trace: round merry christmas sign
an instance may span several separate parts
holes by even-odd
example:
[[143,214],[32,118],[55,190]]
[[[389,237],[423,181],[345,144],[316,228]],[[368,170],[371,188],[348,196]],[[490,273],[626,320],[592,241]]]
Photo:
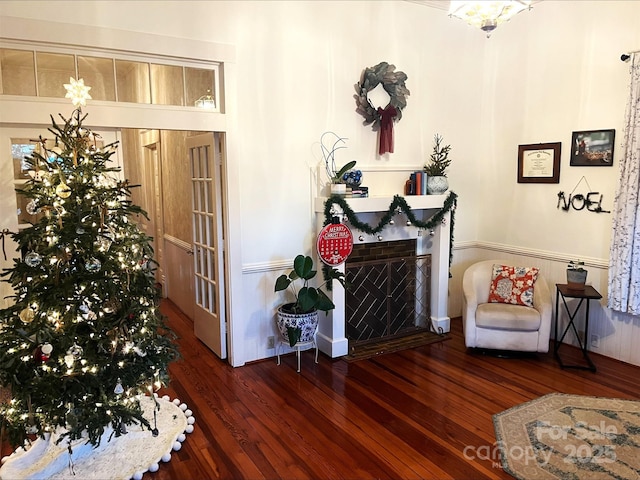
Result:
[[325,226],[318,236],[317,243],[317,251],[320,258],[325,264],[333,266],[339,265],[343,263],[351,253],[353,249],[353,237],[349,228],[342,224],[338,223],[334,224],[333,223]]

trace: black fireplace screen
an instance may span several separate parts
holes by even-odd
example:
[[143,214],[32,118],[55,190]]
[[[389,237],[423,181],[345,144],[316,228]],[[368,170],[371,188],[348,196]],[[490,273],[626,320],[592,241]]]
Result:
[[382,260],[361,261],[345,264],[345,272],[347,281],[350,286],[346,292],[346,335],[352,345],[376,341],[413,334],[419,332],[431,330],[430,309],[431,255],[422,255],[398,258],[389,258]]

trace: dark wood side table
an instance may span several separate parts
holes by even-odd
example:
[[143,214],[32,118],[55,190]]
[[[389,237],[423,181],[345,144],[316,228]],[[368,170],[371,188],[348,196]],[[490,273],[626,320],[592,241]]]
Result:
[[[555,328],[554,337],[554,354],[561,368],[571,368],[591,370],[592,372],[596,372],[596,368],[588,354],[588,346],[589,304],[591,299],[601,299],[602,295],[590,285],[585,286],[585,290],[577,290],[569,289],[567,284],[556,284],[557,291],[556,296]],[[571,365],[563,363],[558,352],[566,335],[570,328],[572,328],[578,341],[581,350],[588,365]],[[559,340],[558,336],[559,300],[561,296],[566,312],[569,317],[569,321]],[[586,299],[585,315],[584,338],[582,341],[575,325],[575,318],[581,306]],[[567,298],[581,299],[572,314],[566,301]]]

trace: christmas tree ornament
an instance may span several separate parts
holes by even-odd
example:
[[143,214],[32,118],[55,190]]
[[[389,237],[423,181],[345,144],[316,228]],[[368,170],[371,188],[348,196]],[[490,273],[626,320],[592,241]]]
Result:
[[61,180],[60,184],[57,185],[56,189],[56,193],[60,198],[64,199],[68,198],[71,194],[71,190],[69,186]]
[[40,347],[39,352],[39,360],[42,362],[47,362],[50,358],[53,348],[51,344],[47,343],[45,343]]
[[42,258],[40,254],[36,252],[32,251],[33,252],[30,252],[25,256],[24,261],[29,267],[36,267],[40,265],[42,260]]
[[83,348],[75,343],[66,351],[67,355],[71,355],[76,360],[80,358],[83,354]]
[[32,322],[34,320],[35,316],[35,312],[32,308],[28,307],[27,307],[20,312],[19,317],[23,323],[28,324]]
[[74,365],[75,361],[75,357],[74,356],[70,354],[66,354],[64,357],[64,361],[67,367],[70,368]]
[[101,268],[102,264],[99,259],[98,259],[94,257],[90,257],[85,263],[85,267],[86,271],[90,273],[94,273],[98,272]]
[[39,182],[43,181],[44,177],[44,172],[41,170],[29,170],[28,172],[29,176],[33,179],[34,182]]
[[96,239],[94,243],[94,246],[98,251],[103,253],[108,252],[111,246],[112,242],[110,239],[105,236],[101,235],[99,235]]
[[124,391],[124,389],[121,383],[121,379],[119,378],[118,377],[117,383],[114,389],[114,393],[118,395],[122,394]]
[[33,215],[35,215],[41,212],[36,200],[30,200],[27,204],[25,208],[28,214]]
[[138,346],[134,346],[133,349],[133,350],[137,355],[141,357],[145,357],[147,354],[145,351],[141,350]]

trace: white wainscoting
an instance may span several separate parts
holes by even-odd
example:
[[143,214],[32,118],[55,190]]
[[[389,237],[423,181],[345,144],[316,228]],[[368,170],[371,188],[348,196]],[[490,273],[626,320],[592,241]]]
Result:
[[[454,246],[451,270],[452,276],[449,280],[448,313],[454,323],[462,313],[462,276],[466,268],[477,261],[493,259],[498,259],[518,265],[539,267],[549,284],[555,310],[555,283],[566,283],[566,264],[572,259],[561,253],[521,249],[512,246],[479,242],[458,242]],[[616,314],[606,308],[607,282],[607,260],[581,257],[589,272],[587,281],[603,295],[603,300],[591,301],[589,333],[599,336],[599,346],[589,345],[590,351],[636,365],[640,364],[640,317]],[[243,282],[245,290],[255,292],[255,296],[248,298],[245,305],[246,321],[244,350],[246,362],[275,356],[275,350],[267,348],[267,336],[277,336],[274,321],[275,310],[281,302],[281,297],[272,291],[276,277],[291,269],[292,259],[243,266]],[[567,317],[560,302],[560,326],[566,325]],[[564,341],[575,344],[575,338],[568,333]],[[577,317],[580,325],[584,314],[581,310]],[[576,305],[572,299],[568,305]],[[320,321],[330,321],[329,317]]]
[[194,289],[194,273],[193,256],[190,244],[169,235],[164,235],[164,259],[165,263],[164,268],[165,275],[164,284],[165,289],[164,294],[168,298],[184,313],[192,320],[194,317],[195,296]]

